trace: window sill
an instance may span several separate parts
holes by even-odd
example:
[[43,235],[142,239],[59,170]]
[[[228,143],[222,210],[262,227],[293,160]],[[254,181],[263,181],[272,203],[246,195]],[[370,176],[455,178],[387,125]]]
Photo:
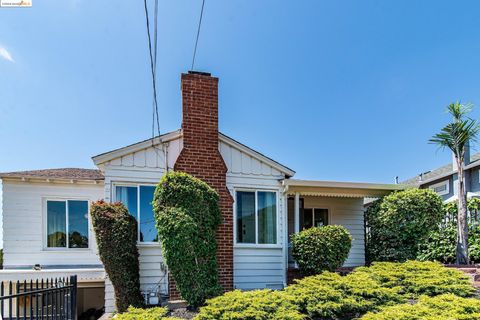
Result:
[[90,248],[44,248],[43,251],[46,252],[56,252],[54,253],[63,252],[67,253],[70,252],[90,252],[93,250]]
[[160,243],[158,242],[137,242],[137,247],[160,247]]
[[245,249],[282,249],[282,245],[278,244],[242,244],[236,243],[238,244],[234,244],[234,248]]

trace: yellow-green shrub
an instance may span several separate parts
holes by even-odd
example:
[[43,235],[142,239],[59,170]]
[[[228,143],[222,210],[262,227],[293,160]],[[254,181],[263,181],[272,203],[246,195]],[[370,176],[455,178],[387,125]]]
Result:
[[404,304],[393,306],[383,308],[379,313],[369,313],[360,318],[362,320],[410,320],[414,319],[431,320],[452,320],[456,319],[469,320],[473,320],[480,319],[480,300],[472,298],[464,298],[456,296],[452,294],[447,294],[434,297],[422,296],[416,304]]
[[464,273],[458,270],[445,267],[438,263],[432,262],[409,261],[402,263],[378,262],[369,267],[359,267],[350,275],[354,277],[361,274],[367,275],[378,283],[383,287],[396,289],[400,293],[404,295],[408,298],[414,298],[420,295],[427,295],[432,296],[449,293],[464,297],[471,295],[474,291],[471,281]]
[[242,291],[236,290],[234,291],[225,293],[224,295],[208,300],[205,306],[201,308],[199,313],[194,320],[212,320],[217,319],[240,320],[266,320],[270,319],[283,320],[299,320],[307,318],[299,312],[297,307],[291,302],[292,298],[286,295],[284,291],[261,290],[249,291]]
[[302,313],[308,314],[309,317],[316,318],[336,319],[339,318],[353,318],[372,310],[377,310],[380,306],[397,304],[406,301],[403,297],[397,293],[398,288],[387,288],[381,287],[379,283],[365,274],[352,274],[345,276],[341,276],[335,273],[325,272],[319,275],[304,278],[296,281],[296,284],[290,286],[285,289],[285,292],[299,308]]
[[114,320],[181,320],[180,318],[170,317],[167,316],[168,311],[167,308],[158,307],[150,308],[139,308],[129,307],[127,312],[122,313],[115,316]]

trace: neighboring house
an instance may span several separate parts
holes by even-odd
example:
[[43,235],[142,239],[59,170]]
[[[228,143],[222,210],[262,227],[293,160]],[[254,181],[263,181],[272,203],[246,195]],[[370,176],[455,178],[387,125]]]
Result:
[[[4,269],[0,274],[0,279],[28,279],[70,274],[78,274],[84,301],[83,308],[105,304],[107,311],[114,311],[113,291],[100,262],[88,210],[91,202],[100,199],[123,202],[139,222],[138,241],[142,292],[169,293],[171,300],[178,297],[172,280],[166,275],[151,206],[155,185],[167,170],[178,170],[187,172],[205,181],[219,192],[223,221],[218,232],[218,254],[220,281],[225,289],[283,288],[287,283],[287,269],[294,264],[289,254],[289,236],[305,228],[330,224],[344,225],[354,238],[345,266],[363,265],[365,261],[363,203],[365,197],[378,197],[402,188],[398,185],[295,180],[293,170],[242,144],[218,131],[218,79],[205,73],[190,72],[181,76],[182,85],[183,113],[182,129],[95,156],[93,161],[98,170],[84,169],[59,169],[16,172],[0,174],[3,184]],[[105,299],[95,300],[95,295],[102,294],[105,289]]]
[[[456,164],[452,154],[452,162],[436,169],[422,173],[401,183],[405,185],[421,188],[429,188],[433,190],[442,197],[445,202],[448,202],[456,200],[458,195],[457,184],[458,177]],[[475,197],[480,197],[480,153],[476,153],[471,156],[468,148],[465,157],[465,186],[468,198]]]

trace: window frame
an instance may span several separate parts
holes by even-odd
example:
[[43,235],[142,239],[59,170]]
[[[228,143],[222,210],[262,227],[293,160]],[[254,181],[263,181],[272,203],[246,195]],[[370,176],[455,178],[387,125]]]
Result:
[[[445,180],[428,186],[428,188],[438,194],[439,196],[448,195],[450,192],[450,180]],[[445,191],[437,192],[435,190],[435,188],[442,186],[445,185],[446,185]]]
[[[82,197],[63,197],[50,196],[42,198],[43,224],[43,251],[92,251],[92,243],[91,220],[90,214],[91,199],[86,198]],[[88,248],[69,248],[69,216],[68,201],[83,201],[87,202],[88,211],[87,214],[87,221],[88,227],[87,231],[88,241]],[[47,205],[48,201],[61,201],[66,203],[66,247],[48,247],[48,209]]]
[[[234,188],[233,217],[233,222],[234,226],[233,231],[234,243],[234,247],[239,248],[282,248],[281,242],[280,227],[280,209],[279,205],[280,201],[279,196],[279,189],[263,188],[257,188],[240,187]],[[271,192],[275,194],[276,200],[276,226],[275,224],[276,232],[276,244],[266,244],[258,243],[258,192]],[[237,242],[237,202],[236,204],[237,196],[237,192],[255,192],[255,243],[247,243]]]
[[[326,225],[331,225],[331,208],[326,206],[316,206],[312,207],[304,207],[301,213],[303,216],[303,223],[304,221],[304,213],[305,209],[312,210],[312,220],[314,224],[315,221],[315,210],[318,209],[323,210],[327,210],[327,214],[328,224]],[[304,226],[300,226],[303,228],[299,231],[306,230],[302,227]],[[313,225],[311,226],[314,227]]]
[[116,182],[112,184],[112,202],[116,202],[116,187],[135,187],[137,190],[137,218],[136,216],[137,224],[137,245],[142,246],[158,246],[160,242],[148,241],[140,242],[140,205],[141,207],[140,200],[140,187],[143,186],[155,187],[158,185],[155,183],[151,183],[145,182],[147,183],[123,182]]

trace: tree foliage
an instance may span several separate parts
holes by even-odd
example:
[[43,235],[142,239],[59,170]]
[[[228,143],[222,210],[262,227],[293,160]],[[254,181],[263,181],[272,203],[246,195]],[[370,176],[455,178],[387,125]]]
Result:
[[221,221],[221,215],[219,207],[219,197],[216,191],[200,180],[188,174],[179,172],[169,172],[163,176],[156,189],[154,199],[154,208],[156,224],[161,242],[164,257],[169,270],[175,281],[181,295],[192,307],[196,307],[204,303],[205,299],[215,296],[221,292],[218,279],[216,231]]
[[100,258],[113,285],[115,294],[117,311],[122,312],[126,311],[129,306],[139,307],[143,305],[143,299],[140,290],[138,250],[137,247],[137,223],[134,217],[130,215],[128,211],[122,203],[115,203],[111,204],[103,201],[93,202],[90,210],[93,226],[95,232]]
[[428,238],[431,231],[436,229],[442,220],[444,216],[442,200],[436,193],[428,189],[409,189],[388,195],[374,202],[366,211],[366,222],[368,227],[366,249],[366,254],[368,262],[379,261],[403,261],[415,259],[417,256],[419,245]]
[[304,230],[296,234],[292,235],[292,242],[293,248],[292,253],[293,257],[298,264],[301,272],[305,275],[312,275],[321,273],[323,271],[333,271],[342,266],[346,259],[351,248],[352,239],[348,231],[345,227],[336,225],[327,225],[329,226],[315,227]]

